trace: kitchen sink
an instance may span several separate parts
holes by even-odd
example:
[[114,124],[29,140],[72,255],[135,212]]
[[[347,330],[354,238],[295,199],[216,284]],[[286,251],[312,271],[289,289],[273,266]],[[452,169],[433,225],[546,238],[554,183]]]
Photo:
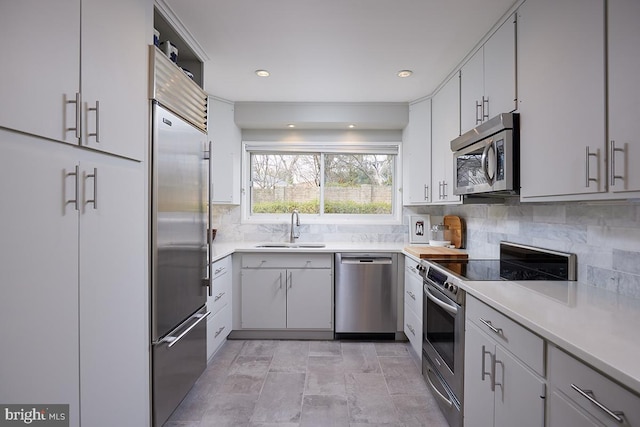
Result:
[[254,246],[257,248],[323,248],[327,245],[323,243],[298,243],[276,242],[266,242],[264,243],[260,243]]

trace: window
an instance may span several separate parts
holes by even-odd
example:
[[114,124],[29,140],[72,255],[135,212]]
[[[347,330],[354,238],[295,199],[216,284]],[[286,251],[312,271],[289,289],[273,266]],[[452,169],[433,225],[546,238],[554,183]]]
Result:
[[278,218],[296,209],[301,213],[315,215],[325,220],[354,219],[356,215],[361,219],[382,220],[398,220],[397,175],[398,145],[380,144],[357,145],[351,144],[319,145],[264,143],[247,143],[245,149],[246,177],[249,191],[245,193],[247,209],[245,210],[247,218],[260,219]]

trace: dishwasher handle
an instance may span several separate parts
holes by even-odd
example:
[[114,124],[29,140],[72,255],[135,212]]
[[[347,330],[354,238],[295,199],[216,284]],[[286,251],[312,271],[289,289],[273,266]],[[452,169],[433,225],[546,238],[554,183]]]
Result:
[[380,257],[343,257],[341,260],[341,264],[382,264],[387,265],[392,264],[392,258]]

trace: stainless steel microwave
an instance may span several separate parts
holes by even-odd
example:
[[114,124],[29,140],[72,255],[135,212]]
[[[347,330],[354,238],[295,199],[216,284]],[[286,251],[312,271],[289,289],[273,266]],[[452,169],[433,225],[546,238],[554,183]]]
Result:
[[460,195],[481,194],[519,194],[519,139],[518,135],[519,115],[514,113],[499,115],[457,138],[451,142],[454,162],[454,194]]

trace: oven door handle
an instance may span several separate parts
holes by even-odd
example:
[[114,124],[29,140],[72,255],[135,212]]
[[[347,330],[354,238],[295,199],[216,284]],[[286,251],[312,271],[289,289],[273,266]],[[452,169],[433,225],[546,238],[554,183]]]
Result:
[[442,401],[450,408],[453,406],[453,402],[441,393],[437,388],[433,382],[431,378],[432,370],[431,368],[427,368],[427,376],[426,376],[428,383],[431,388]]
[[458,309],[456,306],[448,304],[442,301],[432,294],[428,286],[425,286],[424,289],[427,298],[448,312],[454,315],[456,315],[458,311]]

